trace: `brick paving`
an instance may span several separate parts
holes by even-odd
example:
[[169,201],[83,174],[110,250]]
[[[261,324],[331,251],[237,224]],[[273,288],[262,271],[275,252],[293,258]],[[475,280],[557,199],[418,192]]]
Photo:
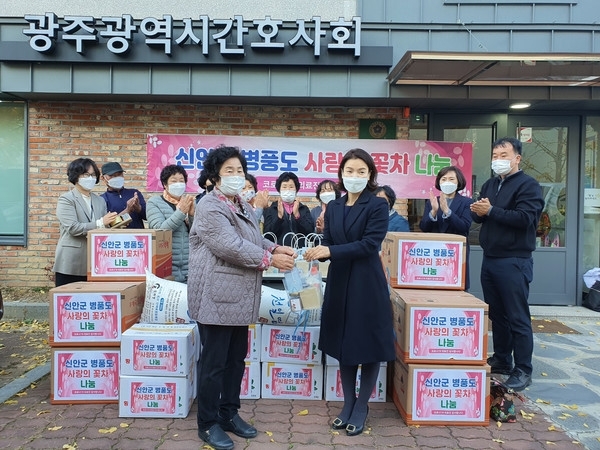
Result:
[[[256,426],[260,432],[256,438],[247,440],[232,435],[236,449],[262,450],[283,449],[321,450],[330,449],[498,449],[525,450],[548,449],[557,450],[582,449],[586,447],[576,442],[557,426],[529,399],[524,403],[517,401],[517,409],[534,414],[530,420],[519,416],[517,423],[498,425],[492,422],[486,426],[405,426],[392,401],[371,404],[366,433],[355,437],[347,437],[344,432],[330,430],[330,424],[342,407],[340,402],[259,399],[242,401],[241,416]],[[21,393],[0,405],[0,449],[22,450],[37,449],[51,449],[180,450],[207,448],[197,436],[194,405],[186,419],[163,419],[119,418],[117,404],[50,405],[50,376],[46,376]],[[307,415],[298,414],[304,410],[308,411]]]

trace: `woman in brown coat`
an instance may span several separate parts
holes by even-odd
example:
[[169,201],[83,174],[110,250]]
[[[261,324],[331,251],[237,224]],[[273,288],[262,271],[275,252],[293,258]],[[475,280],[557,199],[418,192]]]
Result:
[[233,448],[233,441],[224,431],[230,431],[244,439],[257,436],[257,430],[239,417],[241,382],[244,370],[244,359],[247,353],[248,325],[257,322],[261,294],[262,272],[270,266],[289,271],[294,267],[295,251],[289,247],[277,246],[262,236],[252,207],[239,195],[245,183],[246,160],[237,147],[219,147],[209,153],[204,165],[209,180],[215,187],[198,204],[190,234],[188,285],[188,300],[191,316],[199,323],[202,351],[197,370],[198,408],[197,418],[199,437],[217,450]]

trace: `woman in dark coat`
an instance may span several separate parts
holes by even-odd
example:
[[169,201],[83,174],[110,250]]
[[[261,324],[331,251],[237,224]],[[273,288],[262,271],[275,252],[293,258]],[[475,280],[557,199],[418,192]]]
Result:
[[[388,229],[388,203],[383,199],[375,196],[377,171],[372,157],[362,149],[353,149],[346,153],[338,171],[340,189],[346,191],[347,195],[330,202],[325,213],[325,226],[322,244],[307,251],[304,256],[305,260],[330,259],[322,316],[319,349],[339,361],[344,400],[344,407],[331,426],[335,429],[345,428],[349,436],[359,435],[363,430],[368,412],[367,403],[375,385],[381,362],[393,360],[395,356],[392,316],[388,288],[378,251]],[[361,365],[361,378],[358,398],[355,394],[356,378],[359,365]]]

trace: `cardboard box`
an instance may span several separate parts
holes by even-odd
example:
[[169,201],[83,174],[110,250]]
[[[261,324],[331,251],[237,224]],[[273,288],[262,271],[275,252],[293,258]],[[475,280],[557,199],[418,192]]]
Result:
[[121,376],[119,386],[119,417],[142,417],[165,418],[186,418],[189,412],[196,395],[196,371],[186,377],[123,376]]
[[321,400],[323,396],[323,365],[301,364],[291,364],[271,362],[262,362],[261,393],[262,398],[296,399],[311,400]]
[[164,279],[172,274],[172,230],[130,229],[95,229],[88,232],[87,245],[88,245],[87,276],[87,281],[112,281],[119,280],[146,281],[146,270]]
[[469,293],[458,291],[403,289],[392,289],[391,299],[396,340],[396,354],[406,363],[471,364],[482,365],[486,363],[488,339],[488,305]]
[[143,308],[145,295],[145,282],[128,281],[103,283],[95,282],[77,282],[50,289],[50,297],[49,322],[50,326],[49,339],[51,346],[77,346],[81,345],[108,346],[119,346],[122,333],[138,321]]
[[393,287],[398,288],[453,289],[464,290],[466,271],[466,238],[460,235],[437,233],[388,232],[382,244],[381,257],[389,284]]
[[288,326],[262,325],[261,349],[261,362],[278,362],[299,363],[322,364],[322,354],[318,347],[320,327],[300,327]]
[[50,404],[66,404],[117,403],[119,394],[119,348],[51,348],[51,391]]
[[260,398],[261,390],[261,385],[260,381],[261,377],[261,371],[260,362],[253,362],[246,361],[245,365],[245,369],[241,384],[240,399],[256,399]]
[[[325,401],[344,401],[344,396],[342,388],[339,365],[327,365],[325,368]],[[387,382],[387,362],[385,365],[381,364],[376,383],[370,398],[370,402],[386,402]],[[361,368],[359,367],[357,376],[356,389],[357,396],[361,385],[360,384]]]
[[121,375],[187,376],[191,373],[198,360],[200,349],[200,338],[197,323],[181,324],[143,324],[135,325],[123,333],[121,345]]
[[251,324],[248,328],[248,351],[246,356],[245,361],[252,362],[259,362],[261,353],[261,338],[262,328],[261,324]]
[[397,358],[394,368],[393,391],[393,400],[401,415],[407,425],[478,425],[489,426],[489,416],[490,366],[462,366],[406,364]]

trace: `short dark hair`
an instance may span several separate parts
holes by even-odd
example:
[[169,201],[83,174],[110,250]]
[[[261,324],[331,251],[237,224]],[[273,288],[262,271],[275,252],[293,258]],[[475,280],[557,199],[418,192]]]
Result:
[[206,183],[208,179],[208,176],[205,169],[202,169],[197,180],[197,182],[200,188],[201,188],[204,190],[206,190]]
[[296,188],[296,192],[298,192],[300,188],[300,183],[298,178],[294,173],[290,172],[284,172],[277,178],[275,186],[277,191],[280,192],[281,184],[288,181],[293,181]]
[[364,150],[359,148],[355,148],[348,151],[343,157],[338,170],[339,186],[340,190],[347,191],[343,183],[343,169],[348,160],[353,159],[360,159],[365,162],[370,173],[370,177],[366,187],[367,191],[374,192],[377,187],[377,169],[371,155]]
[[387,185],[383,185],[376,188],[374,192],[375,195],[379,194],[380,192],[384,193],[388,200],[389,206],[389,210],[393,209],[394,206],[397,198],[395,193],[391,186]]
[[503,147],[507,144],[511,144],[514,150],[518,155],[522,155],[522,144],[520,140],[515,138],[509,137],[502,137],[504,138],[497,139],[492,145],[492,149],[496,148],[497,147]]
[[184,178],[186,184],[188,179],[187,173],[183,167],[178,165],[173,164],[165,166],[161,171],[160,176],[161,185],[166,188],[168,180],[172,175],[178,174],[182,174]]
[[79,158],[74,160],[68,165],[67,172],[69,182],[75,185],[78,181],[80,176],[88,171],[88,167],[92,167],[96,176],[96,183],[98,183],[100,178],[100,171],[95,163],[92,159],[88,158]]
[[214,186],[221,179],[219,173],[224,162],[231,158],[235,158],[239,159],[245,175],[247,172],[247,163],[244,156],[238,147],[226,146],[222,145],[210,151],[204,163],[204,170],[206,171],[208,178]]
[[461,191],[465,188],[467,183],[464,175],[458,167],[454,166],[446,166],[439,171],[436,177],[435,184],[436,189],[441,190],[440,183],[440,179],[445,176],[449,172],[454,171],[456,175],[457,181],[457,191]]
[[321,181],[318,185],[316,189],[316,199],[321,202],[320,194],[323,187],[329,184],[331,185],[333,189],[335,194],[335,199],[340,198],[341,194],[341,193],[338,186],[334,181],[327,179]]
[[257,180],[252,174],[246,173],[245,175],[245,179],[251,183],[256,193],[258,191],[258,187]]

